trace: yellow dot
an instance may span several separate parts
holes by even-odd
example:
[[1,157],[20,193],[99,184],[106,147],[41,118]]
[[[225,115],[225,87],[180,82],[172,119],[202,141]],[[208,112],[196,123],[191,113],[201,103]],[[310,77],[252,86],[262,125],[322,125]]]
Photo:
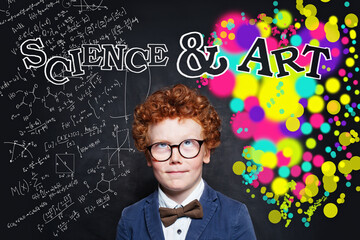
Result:
[[334,25],[337,24],[338,20],[336,16],[331,16],[329,19],[330,24]]
[[277,210],[273,210],[269,212],[268,217],[269,221],[274,224],[276,224],[280,222],[281,218],[281,213]]
[[340,179],[339,176],[335,176],[334,175],[333,180],[335,183],[339,182]]
[[224,31],[223,30],[220,34],[221,39],[222,38],[226,38],[227,37],[227,33]]
[[351,99],[349,95],[347,94],[343,94],[340,96],[340,100],[341,104],[346,105],[350,103]]
[[310,16],[306,18],[305,23],[306,28],[312,31],[317,29],[319,25],[319,19],[317,17],[313,16]]
[[266,190],[266,187],[264,186],[262,187],[261,188],[261,193],[264,194],[265,194]]
[[223,20],[221,23],[221,26],[224,28],[226,28],[227,25],[227,21]]
[[289,27],[292,22],[292,16],[288,11],[284,10],[280,10],[278,14],[276,14],[275,18],[278,20],[276,24],[280,29],[284,29]]
[[357,89],[353,92],[357,95],[359,95],[360,91]]
[[350,57],[346,59],[345,62],[346,66],[349,67],[353,67],[355,64],[355,60],[352,58]]
[[315,46],[320,46],[320,44],[318,40],[316,39],[312,39],[309,43],[310,45]]
[[352,169],[351,164],[349,160],[343,160],[339,162],[338,167],[339,172],[340,172],[345,175],[349,174],[350,172],[351,174]]
[[321,84],[317,84],[315,89],[315,93],[318,95],[319,95],[323,94],[324,90],[324,88]]
[[246,167],[244,163],[242,161],[238,161],[234,163],[233,166],[233,172],[237,175],[242,175]]
[[337,130],[335,130],[334,133],[335,136],[339,136],[340,132]]
[[294,26],[295,26],[296,29],[299,29],[301,26],[302,25],[298,22],[296,22]]
[[286,127],[289,131],[294,132],[298,130],[300,126],[300,122],[298,118],[294,117],[291,117],[286,120]]
[[323,98],[319,97],[321,96],[314,95],[308,99],[308,107],[307,105],[308,110],[312,113],[318,113],[322,111],[324,107],[324,103],[325,105]]
[[358,24],[358,18],[355,14],[351,13],[345,16],[345,18],[344,23],[345,21],[346,26],[350,27],[348,28],[353,28],[357,26]]
[[293,154],[293,149],[289,147],[285,147],[283,150],[283,155],[288,158],[292,156]]
[[343,80],[344,82],[348,82],[349,78],[348,80],[348,77],[344,77]]
[[296,202],[295,205],[296,207],[300,207],[301,205],[301,203],[300,202]]
[[356,32],[353,28],[351,31],[350,29],[349,35],[351,39],[355,39],[357,34],[356,33]]
[[234,33],[230,33],[228,36],[229,40],[234,40],[235,38],[235,34]]
[[271,152],[264,152],[266,153],[262,154],[260,161],[263,167],[275,168],[277,164],[277,158],[275,154]]
[[328,203],[324,206],[323,211],[325,216],[329,218],[333,218],[337,215],[338,211],[338,210],[337,206],[333,203]]
[[334,163],[330,161],[327,161],[323,163],[321,167],[321,170],[325,176],[331,176],[335,174],[336,168],[335,164]]
[[327,92],[332,94],[336,93],[340,90],[341,84],[340,86],[340,81],[337,79],[333,77],[331,78],[329,78],[325,83],[325,87],[327,91]]
[[272,190],[274,193],[275,194],[280,196],[283,195],[288,192],[288,181],[286,179],[279,177],[278,177],[274,179],[271,185]]
[[350,162],[352,169],[356,171],[359,170],[360,170],[360,157],[358,156],[353,156],[350,160]]
[[298,214],[302,214],[303,212],[304,211],[300,208],[297,210]]
[[253,194],[252,193],[251,198],[255,198],[255,194]]
[[360,117],[358,116],[357,115],[354,119],[355,122],[359,122],[360,121]]
[[306,141],[306,145],[308,149],[314,149],[316,146],[316,140],[313,138],[308,138]]
[[233,23],[234,23],[234,19],[231,18],[227,21]]
[[357,186],[356,189],[357,192],[360,192],[360,186]]
[[340,112],[341,108],[341,107],[340,103],[336,100],[332,100],[328,102],[327,106],[327,110],[330,114],[335,115]]
[[341,193],[340,196],[340,198],[344,199],[346,195],[344,194],[346,193]]
[[354,48],[353,46],[349,48],[349,52],[352,53],[356,52],[355,51],[355,46]]

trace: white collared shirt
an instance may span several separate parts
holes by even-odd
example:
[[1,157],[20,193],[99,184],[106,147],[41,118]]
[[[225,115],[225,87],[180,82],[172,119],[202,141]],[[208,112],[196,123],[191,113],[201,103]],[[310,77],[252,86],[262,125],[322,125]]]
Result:
[[[163,231],[165,240],[185,240],[187,233],[191,223],[191,218],[187,217],[181,217],[176,220],[172,225],[166,227],[162,224]],[[158,187],[159,207],[173,208],[177,208],[182,207],[186,205],[196,199],[199,201],[204,189],[204,182],[202,178],[200,182],[194,190],[180,205],[166,196],[166,194],[162,191],[160,187]]]

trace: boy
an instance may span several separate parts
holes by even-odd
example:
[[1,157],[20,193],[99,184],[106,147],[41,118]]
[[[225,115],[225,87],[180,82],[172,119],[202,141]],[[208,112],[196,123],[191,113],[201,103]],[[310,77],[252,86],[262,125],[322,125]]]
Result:
[[148,166],[153,168],[154,175],[160,184],[154,193],[134,204],[124,209],[118,225],[116,239],[155,239],[238,239],[251,240],[256,239],[250,216],[245,205],[229,198],[214,190],[202,179],[202,166],[210,162],[211,151],[215,149],[220,143],[220,118],[206,97],[201,95],[195,90],[190,89],[184,85],[178,84],[173,87],[157,91],[148,97],[145,102],[137,106],[134,113],[133,134],[136,147],[145,153]]

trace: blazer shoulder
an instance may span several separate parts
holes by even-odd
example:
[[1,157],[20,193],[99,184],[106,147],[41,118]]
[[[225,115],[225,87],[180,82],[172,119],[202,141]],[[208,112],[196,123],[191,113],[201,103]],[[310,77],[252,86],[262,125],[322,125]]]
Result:
[[144,207],[147,203],[148,202],[153,200],[154,196],[152,196],[156,193],[153,193],[148,196],[131,205],[124,208],[122,212],[121,218],[124,218],[129,220],[134,219],[139,219],[140,214],[141,216],[143,215]]

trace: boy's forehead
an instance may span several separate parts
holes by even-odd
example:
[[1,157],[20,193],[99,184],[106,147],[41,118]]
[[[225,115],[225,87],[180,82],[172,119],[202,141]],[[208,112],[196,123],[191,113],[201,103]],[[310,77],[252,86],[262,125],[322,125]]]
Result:
[[202,126],[193,119],[187,118],[167,118],[159,122],[150,125],[148,131],[148,136],[150,141],[163,140],[169,140],[167,141],[175,140],[173,141],[183,140],[187,138],[201,138],[202,136],[203,130]]

